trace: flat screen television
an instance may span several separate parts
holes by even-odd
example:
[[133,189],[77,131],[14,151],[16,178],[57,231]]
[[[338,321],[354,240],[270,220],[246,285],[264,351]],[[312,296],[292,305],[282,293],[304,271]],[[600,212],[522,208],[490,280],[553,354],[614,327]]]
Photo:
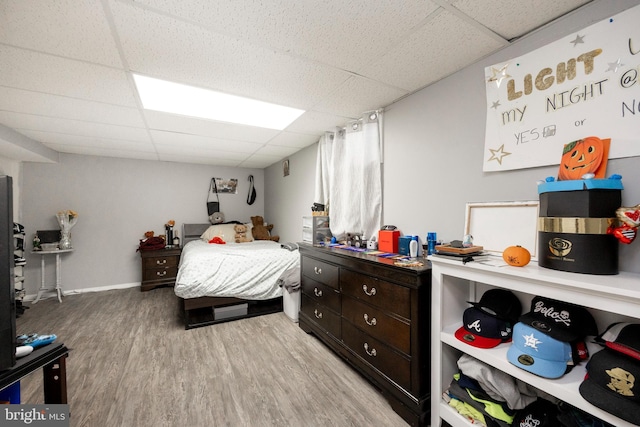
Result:
[[0,371],[10,368],[16,364],[15,352],[16,346],[16,312],[15,299],[14,264],[13,211],[13,198],[12,177],[0,175]]

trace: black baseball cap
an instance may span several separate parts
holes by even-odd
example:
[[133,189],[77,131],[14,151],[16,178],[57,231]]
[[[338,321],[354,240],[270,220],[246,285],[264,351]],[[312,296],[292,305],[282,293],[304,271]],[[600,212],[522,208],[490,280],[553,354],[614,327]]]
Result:
[[455,333],[455,337],[461,341],[478,348],[493,348],[503,342],[510,341],[512,336],[512,325],[508,320],[502,319],[489,314],[479,308],[473,307],[468,307],[463,314],[463,324]]
[[603,343],[607,347],[614,350],[636,359],[640,360],[640,324],[622,322],[610,325],[601,335],[596,338],[596,341]]
[[587,374],[584,381],[579,385],[579,391],[583,398],[595,406],[620,418],[636,425],[640,425],[640,361],[607,347],[593,355],[587,365]]
[[475,307],[480,309],[496,317],[507,320],[513,325],[517,322],[519,317],[522,313],[522,305],[518,298],[509,290],[497,288],[493,288],[484,292],[482,296],[478,302],[468,302]]
[[518,321],[525,323],[542,332],[560,341],[571,342],[583,339],[589,335],[597,335],[598,333],[596,322],[587,309],[581,306],[540,296],[537,296],[532,299],[530,312],[523,314]]
[[537,400],[531,403],[524,408],[518,411],[511,425],[515,427],[525,426],[548,427],[555,427],[559,425],[557,418],[559,413],[558,406],[542,398],[538,398]]

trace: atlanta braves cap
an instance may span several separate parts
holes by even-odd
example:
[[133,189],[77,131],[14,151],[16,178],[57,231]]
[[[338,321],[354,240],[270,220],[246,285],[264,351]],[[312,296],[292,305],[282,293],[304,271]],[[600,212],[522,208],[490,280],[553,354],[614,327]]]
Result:
[[640,360],[640,324],[622,322],[610,325],[601,335],[596,338],[596,341],[603,343],[607,347],[634,358]]
[[512,329],[511,324],[509,321],[495,317],[475,307],[468,307],[463,314],[463,324],[455,333],[456,338],[472,346],[480,348],[491,348],[495,347],[501,343],[511,339]]
[[519,317],[522,313],[522,305],[518,298],[509,290],[497,288],[493,288],[484,292],[482,296],[478,302],[468,302],[477,308],[479,308],[490,314],[503,319],[509,320],[512,325],[516,323]]
[[542,332],[558,340],[568,342],[576,341],[584,338],[585,336],[598,334],[597,326],[593,317],[584,307],[577,305],[547,298],[536,296],[531,303],[531,308],[529,312],[522,315],[519,319],[520,322],[525,323]]
[[640,385],[635,384],[640,378],[640,361],[613,350],[606,348],[593,355],[587,365],[587,374],[585,380],[579,385],[579,391],[583,398],[595,406],[622,419],[640,426]]
[[558,340],[522,322],[519,322],[514,325],[512,343],[507,352],[507,357],[508,361],[518,367],[537,375],[547,378],[558,378],[564,375],[568,369],[568,365],[573,364],[572,347],[570,343]]

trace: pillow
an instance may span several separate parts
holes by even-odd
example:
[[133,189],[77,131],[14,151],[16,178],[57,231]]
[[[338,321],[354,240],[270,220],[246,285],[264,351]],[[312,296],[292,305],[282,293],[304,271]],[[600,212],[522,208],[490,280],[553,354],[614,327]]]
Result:
[[200,238],[206,242],[208,242],[214,237],[219,237],[227,243],[235,243],[235,235],[234,224],[216,224],[209,227],[200,237]]
[[254,239],[252,233],[253,224],[250,222],[246,223],[245,224],[247,228],[246,237],[252,241],[254,241]]

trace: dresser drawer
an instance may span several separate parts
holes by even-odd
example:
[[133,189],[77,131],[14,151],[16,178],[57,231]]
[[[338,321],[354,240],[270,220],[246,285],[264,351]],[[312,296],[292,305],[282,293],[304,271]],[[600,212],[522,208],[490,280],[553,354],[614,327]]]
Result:
[[173,281],[177,277],[177,273],[178,269],[177,265],[172,265],[174,266],[159,268],[145,268],[143,271],[143,282],[150,281],[166,280]]
[[343,320],[342,330],[343,336],[343,341],[351,350],[355,352],[364,360],[405,389],[410,389],[411,367],[411,362],[409,358],[398,353],[380,341],[366,334],[348,322]]
[[365,301],[369,304],[376,306],[397,314],[407,319],[410,319],[410,289],[405,287],[381,280],[373,277],[344,269],[340,273],[340,284],[343,293]]
[[328,333],[339,339],[341,336],[341,319],[340,315],[321,304],[316,303],[304,293],[301,295],[301,306],[300,311],[316,323]]
[[316,281],[327,285],[337,289],[339,288],[339,267],[335,265],[331,264],[311,258],[302,256],[302,273],[303,275]]
[[366,304],[356,299],[343,295],[342,298],[342,316],[361,330],[389,345],[407,354],[411,352],[410,335],[411,324],[401,321],[397,318],[391,317],[382,310]]
[[302,281],[302,292],[310,298],[314,302],[325,306],[339,313],[341,309],[340,294],[338,290],[311,279],[304,277]]

